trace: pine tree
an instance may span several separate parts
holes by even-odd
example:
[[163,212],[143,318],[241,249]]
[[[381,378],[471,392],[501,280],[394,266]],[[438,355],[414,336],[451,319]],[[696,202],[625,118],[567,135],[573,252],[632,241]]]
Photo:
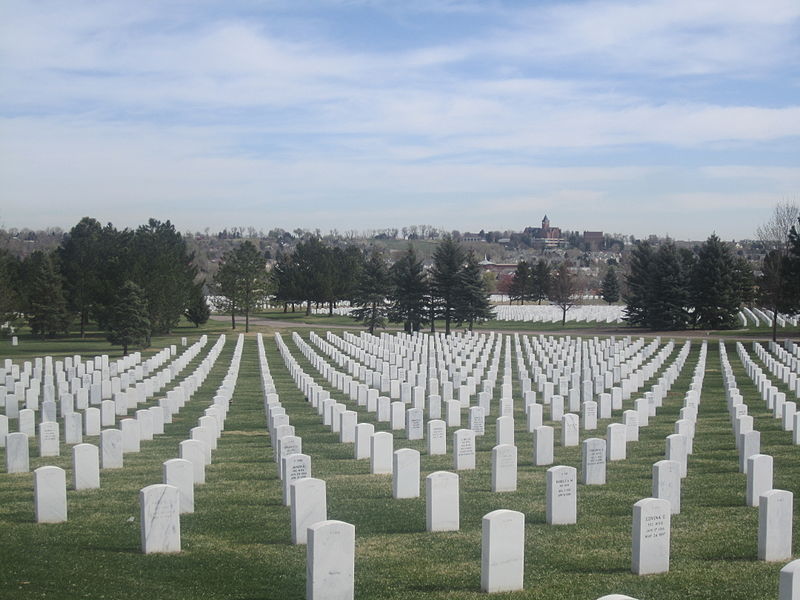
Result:
[[466,262],[459,273],[459,292],[456,297],[456,301],[454,313],[454,318],[459,326],[463,323],[468,323],[471,332],[475,322],[491,319],[493,315],[493,311],[480,267],[474,254],[471,250],[467,255]]
[[231,310],[232,318],[232,327],[235,328],[234,314],[237,309],[245,314],[245,332],[249,332],[249,315],[262,304],[268,293],[269,278],[266,269],[266,261],[263,254],[248,239],[235,249],[228,252],[223,256],[223,261],[215,279],[217,289],[222,296],[226,298],[226,306]]
[[460,272],[465,259],[464,251],[460,244],[453,240],[452,236],[447,236],[437,247],[433,256],[434,263],[431,272],[432,293],[438,306],[437,316],[445,320],[445,335],[449,335],[456,305],[461,288],[461,281]]
[[687,275],[684,271],[680,256],[674,244],[668,243],[659,247],[651,264],[652,269],[647,297],[649,301],[647,326],[654,330],[673,330],[686,328],[689,318],[688,308],[689,304],[689,291],[687,285]]
[[35,265],[28,286],[28,302],[27,315],[32,334],[42,337],[53,337],[59,333],[66,333],[70,323],[69,313],[60,275],[54,264],[53,256],[37,252],[29,259]]
[[184,312],[197,271],[196,267],[192,266],[193,257],[187,253],[185,240],[169,221],[163,222],[150,218],[147,225],[140,226],[135,233],[133,240],[134,262],[133,279],[144,292],[147,303],[152,331],[160,333],[168,333],[176,326]]
[[735,263],[729,248],[713,233],[701,247],[691,275],[691,303],[694,308],[694,319],[698,327],[710,329],[730,329],[736,325],[736,317],[741,305],[741,298],[737,288]]
[[648,242],[639,242],[632,251],[629,270],[626,275],[627,293],[623,296],[626,304],[624,311],[626,321],[633,326],[644,327],[648,326],[650,322],[651,302],[651,277],[654,258],[654,251]]
[[392,290],[389,298],[392,303],[388,314],[390,321],[403,323],[405,331],[409,333],[420,330],[421,326],[428,321],[427,296],[429,286],[423,268],[422,261],[418,259],[413,247],[409,245],[407,250],[398,261],[393,264],[390,270],[390,275],[392,283]]
[[391,282],[384,258],[375,250],[364,264],[361,271],[352,303],[356,308],[351,311],[351,316],[365,325],[372,335],[376,327],[385,328],[388,308],[386,300],[391,288]]
[[185,311],[185,316],[189,322],[193,323],[197,327],[207,322],[210,317],[210,310],[207,299],[203,291],[204,282],[202,281],[193,286],[186,310]]
[[148,310],[143,290],[132,281],[126,281],[120,290],[110,315],[107,339],[111,344],[123,346],[123,355],[127,355],[129,346],[137,345],[146,347],[150,338],[150,323],[148,315]]
[[525,300],[530,298],[534,285],[534,274],[529,264],[523,260],[518,263],[512,278],[511,285],[509,291],[509,298],[511,302],[518,300],[520,304],[524,304]]
[[85,337],[85,332],[91,313],[99,300],[101,285],[100,263],[105,257],[101,249],[102,225],[96,220],[85,216],[77,225],[72,228],[58,250],[65,289],[71,310],[78,313],[81,338]]
[[550,265],[544,259],[539,259],[533,272],[531,283],[531,288],[529,292],[531,300],[537,301],[540,305],[543,299],[548,298],[550,291],[550,286],[552,278]]
[[617,278],[616,271],[612,265],[608,270],[602,282],[602,297],[609,305],[619,301],[620,295],[619,283]]

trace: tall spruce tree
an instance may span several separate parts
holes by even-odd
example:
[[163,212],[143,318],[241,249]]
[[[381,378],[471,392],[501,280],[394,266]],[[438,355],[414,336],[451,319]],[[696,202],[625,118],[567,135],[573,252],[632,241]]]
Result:
[[184,315],[188,321],[192,323],[197,327],[207,322],[210,317],[210,310],[207,299],[203,291],[205,282],[201,281],[193,286]]
[[698,257],[691,274],[691,303],[694,308],[694,322],[699,328],[716,329],[730,329],[736,325],[736,318],[741,305],[741,299],[737,285],[735,261],[729,248],[713,233],[699,249]]
[[107,339],[112,345],[121,345],[123,349],[123,355],[127,355],[129,346],[140,346],[145,347],[149,344],[150,336],[150,327],[149,314],[143,290],[133,282],[129,280],[124,283],[119,291],[109,316]]
[[169,221],[161,222],[155,219],[150,219],[147,225],[140,226],[134,234],[135,281],[144,291],[147,303],[151,328],[153,332],[168,333],[176,326],[184,312],[197,271],[192,263],[193,257],[188,254],[185,241]]
[[602,299],[609,304],[612,304],[620,300],[620,293],[619,282],[617,277],[616,270],[612,265],[607,271],[602,282]]
[[473,251],[467,253],[466,261],[459,273],[459,292],[456,297],[454,319],[459,326],[464,323],[468,324],[469,331],[473,330],[474,323],[491,319],[493,315],[493,311],[480,266]]
[[249,332],[249,319],[252,312],[262,304],[268,293],[269,278],[266,269],[266,261],[264,256],[251,241],[247,240],[236,248],[226,253],[223,258],[223,262],[215,278],[219,292],[227,299],[226,303],[232,314],[232,325],[235,329],[234,311],[237,310],[245,315],[245,332]]
[[510,303],[517,300],[521,305],[532,296],[534,285],[534,273],[529,264],[525,261],[521,259],[518,263],[512,278],[509,293],[509,299]]
[[80,335],[83,339],[91,314],[100,297],[101,283],[100,262],[105,258],[101,247],[102,225],[93,218],[85,217],[71,229],[58,250],[65,289],[70,309],[78,314]]
[[428,321],[427,299],[428,291],[428,284],[421,259],[419,260],[413,246],[409,245],[405,253],[390,267],[390,273],[392,288],[389,298],[391,302],[388,315],[389,319],[394,322],[402,322],[405,331],[409,333],[420,330],[422,325]]
[[647,242],[638,242],[631,253],[629,270],[626,276],[627,291],[623,297],[626,304],[624,311],[624,318],[631,325],[639,327],[648,327],[650,322],[651,302],[651,281],[654,258],[654,252],[652,246]]
[[433,266],[431,271],[432,294],[435,298],[439,309],[437,315],[445,321],[445,335],[449,335],[458,299],[458,295],[461,291],[461,278],[460,274],[465,258],[463,247],[450,236],[446,236],[436,249],[433,256]]
[[547,299],[549,295],[552,278],[551,268],[548,262],[543,259],[539,259],[536,264],[532,277],[530,295],[531,300],[536,301],[541,304],[542,300]]
[[369,258],[365,261],[360,273],[352,303],[355,307],[351,312],[351,316],[365,325],[372,335],[376,327],[385,328],[388,309],[386,301],[391,289],[391,282],[385,260],[379,252],[373,251]]
[[32,334],[41,338],[52,337],[60,333],[67,333],[70,321],[69,313],[63,289],[61,275],[54,263],[54,255],[35,252],[26,262],[30,261],[28,276],[27,295],[27,311],[28,321]]
[[667,243],[660,246],[651,263],[652,270],[649,282],[650,289],[647,295],[649,303],[647,326],[654,330],[668,330],[685,329],[688,323],[689,317],[688,307],[690,302],[687,284],[687,278],[680,255],[673,243]]

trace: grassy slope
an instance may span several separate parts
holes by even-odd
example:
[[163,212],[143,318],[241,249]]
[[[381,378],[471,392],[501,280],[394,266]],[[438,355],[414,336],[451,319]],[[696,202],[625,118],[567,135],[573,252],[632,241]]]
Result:
[[[327,481],[329,516],[356,524],[356,595],[360,598],[479,598],[481,515],[501,507],[526,513],[526,592],[507,597],[592,599],[617,591],[645,600],[684,599],[766,600],[776,597],[779,565],[755,561],[758,510],[744,506],[745,477],[739,474],[730,423],[725,408],[716,345],[710,345],[695,447],[683,493],[683,514],[673,517],[671,572],[642,578],[629,574],[632,503],[650,494],[652,463],[664,457],[665,436],[671,433],[697,358],[697,344],[658,417],[641,434],[641,442],[628,445],[628,461],[609,464],[607,486],[579,486],[578,525],[553,527],[545,525],[544,485],[546,468],[531,466],[532,443],[518,405],[519,491],[494,495],[490,490],[490,454],[494,438],[493,419],[487,419],[487,434],[478,443],[477,471],[461,473],[461,531],[425,534],[425,499],[392,500],[390,476],[370,476],[368,461],[353,461],[351,445],[341,445],[295,388],[271,340],[266,339],[267,355],[282,401],[312,461],[312,474]],[[177,446],[209,403],[228,366],[234,342],[232,335],[209,378],[164,436],[144,444],[140,455],[126,455],[126,468],[101,473],[102,490],[68,492],[69,523],[54,525],[33,524],[32,475],[0,475],[0,598],[304,598],[305,548],[290,545],[289,509],[283,506],[262,407],[255,341],[248,335],[234,401],[213,464],[207,468],[207,484],[196,487],[196,513],[182,516],[183,553],[173,556],[143,555],[139,552],[138,489],[161,480],[161,462],[177,456]],[[775,458],[775,486],[800,493],[800,451],[764,408],[729,342],[727,349],[741,389],[762,434],[762,450]],[[426,457],[423,442],[406,442],[398,432],[394,448],[411,447],[422,451],[422,477],[434,470],[451,470],[452,457]],[[556,442],[556,463],[580,466],[579,448],[561,448]],[[64,445],[59,459],[32,458],[32,468],[55,463],[71,472],[68,450]],[[323,383],[285,334],[284,339],[306,370]],[[596,432],[581,432],[581,439],[604,435],[606,422],[601,421]],[[795,502],[796,523],[800,512],[800,502]]]

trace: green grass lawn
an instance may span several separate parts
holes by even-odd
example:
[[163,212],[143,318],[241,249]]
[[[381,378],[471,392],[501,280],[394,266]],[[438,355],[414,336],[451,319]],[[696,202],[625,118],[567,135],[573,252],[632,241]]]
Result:
[[[479,598],[480,594],[481,516],[500,507],[522,511],[526,518],[525,591],[496,597],[591,600],[616,591],[644,600],[771,600],[777,597],[779,564],[756,561],[758,509],[744,506],[745,476],[738,473],[738,460],[724,398],[717,344],[709,344],[705,380],[688,477],[683,482],[682,514],[672,517],[671,569],[667,574],[639,577],[630,573],[631,519],[633,503],[651,494],[652,464],[664,457],[666,436],[672,432],[698,356],[698,341],[657,417],[640,432],[640,442],[628,444],[628,460],[609,464],[606,486],[578,486],[578,523],[570,526],[548,526],[545,521],[545,468],[532,466],[532,442],[519,399],[516,408],[516,440],[519,451],[518,492],[491,493],[490,457],[495,435],[493,418],[486,418],[486,435],[478,439],[477,470],[460,472],[461,531],[426,534],[424,494],[418,499],[392,500],[390,476],[369,475],[369,460],[353,460],[352,445],[341,444],[295,387],[270,335],[264,340],[271,371],[282,402],[312,461],[312,474],[327,481],[328,515],[356,526],[356,598]],[[211,400],[227,370],[236,340],[227,323],[213,322],[199,330],[182,328],[172,337],[154,342],[153,349],[185,336],[210,333],[209,349],[219,331],[228,334],[226,346],[205,383],[161,437],[143,444],[141,453],[125,455],[125,469],[101,472],[101,490],[68,491],[69,522],[51,525],[34,524],[32,474],[0,476],[0,598],[213,599],[305,598],[305,547],[290,544],[289,508],[282,506],[280,486],[266,428],[254,334],[247,336],[236,391],[213,464],[206,469],[207,484],[195,487],[195,514],[181,516],[182,553],[175,555],[142,555],[139,549],[138,489],[161,480],[161,462],[178,456],[178,446]],[[740,388],[762,438],[762,451],[775,457],[775,487],[800,493],[800,450],[767,411],[738,360],[732,341],[726,346]],[[36,355],[33,340],[24,340],[13,358],[20,359],[62,350],[64,354],[109,352],[108,343],[75,340],[71,348],[42,342]],[[412,447],[422,452],[422,478],[434,470],[452,470],[452,455],[427,457],[424,441],[408,442],[396,431],[394,448]],[[63,443],[61,457],[41,459],[31,444],[31,468],[53,463],[66,469],[71,479],[70,450]],[[561,448],[556,425],[556,463],[580,467],[580,448]],[[287,333],[282,337],[301,366],[321,384],[326,382],[305,360]],[[604,437],[607,421],[599,421],[597,431],[581,433],[581,438]],[[205,355],[204,351],[180,375],[188,375]],[[795,500],[795,532],[800,514],[800,501]],[[359,421],[376,422],[360,408]],[[679,342],[665,366],[676,358]],[[375,423],[378,432],[388,425]],[[800,547],[795,535],[795,557]]]

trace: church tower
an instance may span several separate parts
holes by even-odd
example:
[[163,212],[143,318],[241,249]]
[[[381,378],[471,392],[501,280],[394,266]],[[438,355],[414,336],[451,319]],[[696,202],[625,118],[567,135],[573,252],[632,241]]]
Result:
[[548,217],[545,215],[542,221],[542,230],[545,231],[549,230],[550,224]]

